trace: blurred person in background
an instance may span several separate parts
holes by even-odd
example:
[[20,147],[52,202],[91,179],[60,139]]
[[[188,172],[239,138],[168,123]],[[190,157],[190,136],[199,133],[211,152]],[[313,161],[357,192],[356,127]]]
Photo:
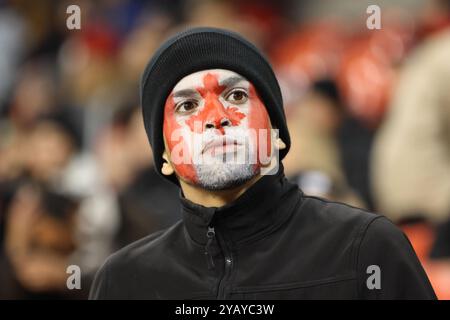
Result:
[[[73,292],[65,291],[65,281],[60,283],[62,273],[66,279],[65,268],[72,263],[83,269],[83,288],[89,287],[89,278],[106,256],[112,251],[119,217],[117,200],[112,192],[108,190],[92,157],[80,154],[76,134],[70,129],[71,125],[58,115],[40,116],[30,129],[20,152],[15,153],[14,163],[6,156],[2,162],[4,167],[13,169],[19,167],[17,176],[13,179],[9,176],[3,177],[3,185],[10,195],[10,199],[5,206],[6,211],[5,218],[6,258],[12,263],[13,273],[17,275],[20,284],[35,295],[42,294],[49,294],[48,290],[55,290],[60,293],[60,297],[82,296],[83,292]],[[65,251],[60,263],[54,264],[60,269],[48,273],[60,276],[54,280],[48,279],[47,285],[44,277],[35,281],[42,281],[42,288],[35,287],[31,278],[21,278],[21,272],[25,265],[30,265],[29,271],[34,270],[32,263],[27,263],[27,246],[33,246],[33,229],[42,220],[44,226],[48,223],[53,227],[43,227],[43,236],[57,239],[61,228],[68,228],[67,235],[72,243],[71,250]],[[30,198],[37,198],[36,205],[30,209],[22,204],[21,191],[26,185],[38,185],[40,188],[27,188]],[[16,260],[15,245],[19,245],[23,242],[22,259]],[[35,224],[27,224],[21,228],[26,219],[22,217],[27,215],[21,211],[29,212],[30,217],[36,220]],[[40,261],[52,264],[53,259],[45,260],[45,255]],[[75,202],[68,210],[65,202]],[[44,196],[56,192],[58,196],[52,197]],[[4,153],[10,152],[7,148]],[[61,270],[64,261],[65,267]],[[66,214],[67,209],[71,214]],[[54,221],[55,216],[58,220]]]
[[391,96],[391,92],[397,77],[397,67],[406,55],[411,45],[414,30],[408,25],[392,19],[396,16],[390,19],[384,18],[382,29],[355,35],[348,40],[348,45],[344,51],[337,71],[336,80],[343,103],[346,110],[337,134],[344,171],[351,186],[356,189],[370,209],[375,210],[375,205],[371,190],[371,177],[369,173],[370,164],[370,156],[373,144],[373,140],[378,128],[383,121]]
[[0,292],[0,297],[9,299],[56,298],[73,297],[73,293],[77,293],[79,298],[84,296],[79,292],[73,292],[67,291],[66,282],[67,277],[66,268],[73,262],[69,259],[76,247],[75,232],[77,203],[76,199],[58,194],[44,187],[29,183],[21,186],[15,194],[8,211],[5,235],[5,245],[6,261],[2,259],[2,288]]
[[322,80],[314,83],[312,87],[296,105],[291,107],[288,119],[288,124],[292,138],[292,146],[289,154],[284,161],[287,176],[297,183],[306,194],[318,196],[360,207],[365,206],[361,199],[348,185],[341,163],[340,149],[336,137],[344,112],[337,88],[334,82],[330,80]]
[[[373,162],[372,175],[374,192],[379,210],[395,221],[399,222],[414,218],[423,218],[434,223],[441,223],[449,220],[450,214],[450,97],[448,86],[450,79],[450,66],[448,59],[450,52],[450,30],[446,28],[423,42],[406,61],[402,69],[401,74],[389,112],[377,136],[376,146],[373,152]],[[441,248],[437,249],[436,254],[450,257],[450,234],[447,226]]]
[[[76,248],[75,234],[78,199],[68,194],[60,193],[58,182],[76,150],[75,141],[72,134],[68,129],[68,125],[48,116],[36,118],[33,125],[28,124],[28,137],[23,140],[23,149],[14,156],[17,162],[13,165],[21,167],[14,179],[3,176],[3,183],[9,186],[10,198],[5,209],[5,226],[4,235],[5,246],[2,261],[5,265],[5,274],[10,276],[5,282],[11,284],[14,289],[9,292],[2,290],[1,296],[12,298],[17,294],[16,298],[30,298],[45,295],[56,297],[64,296],[66,275],[65,273],[69,258]],[[2,163],[7,168],[8,163]]]

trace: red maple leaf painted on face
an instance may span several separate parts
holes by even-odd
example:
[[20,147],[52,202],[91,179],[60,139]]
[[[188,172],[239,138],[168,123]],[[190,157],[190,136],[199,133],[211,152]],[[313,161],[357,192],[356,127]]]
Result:
[[243,113],[238,111],[238,108],[234,106],[224,107],[219,98],[220,95],[226,87],[219,84],[217,77],[217,75],[207,73],[203,78],[203,87],[198,87],[196,89],[205,101],[203,109],[197,114],[190,117],[186,122],[186,123],[190,128],[192,132],[201,133],[204,131],[206,123],[210,123],[224,135],[224,129],[221,125],[221,121],[224,119],[228,119],[234,127],[235,126],[239,125],[241,120],[247,116]]

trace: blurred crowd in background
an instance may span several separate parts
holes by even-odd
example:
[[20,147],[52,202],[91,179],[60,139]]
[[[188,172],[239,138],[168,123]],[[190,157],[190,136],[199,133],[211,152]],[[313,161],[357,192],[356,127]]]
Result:
[[[152,166],[152,155],[144,129],[139,103],[139,79],[150,56],[167,37],[189,26],[216,26],[239,32],[262,48],[271,61],[281,85],[293,147],[284,162],[286,174],[307,193],[350,204],[383,214],[399,225],[408,236],[427,272],[439,298],[450,299],[450,0],[341,1],[261,0],[250,1],[152,0],[52,1],[0,0],[0,299],[86,298],[95,271],[112,252],[152,232],[169,226],[179,219],[178,189],[158,176]],[[78,264],[82,273],[82,290],[68,290],[66,267]],[[381,30],[368,30],[366,7],[375,3],[381,8]],[[81,30],[68,30],[66,8],[75,3],[81,8]]]

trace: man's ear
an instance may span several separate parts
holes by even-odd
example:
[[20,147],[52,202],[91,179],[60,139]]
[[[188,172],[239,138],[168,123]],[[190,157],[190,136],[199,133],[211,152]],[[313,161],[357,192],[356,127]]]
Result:
[[174,169],[169,159],[167,151],[164,151],[162,156],[164,160],[164,162],[161,169],[162,174],[168,176],[172,175],[174,173]]
[[277,138],[275,141],[275,146],[278,150],[282,150],[286,148],[286,145],[281,138]]
[[[277,128],[272,126],[272,123],[270,123],[271,132],[272,136],[272,141],[274,141],[274,148],[276,148],[278,150],[282,150],[286,148],[286,145],[283,140],[279,137],[278,136],[278,132]],[[273,130],[274,129],[276,130]]]

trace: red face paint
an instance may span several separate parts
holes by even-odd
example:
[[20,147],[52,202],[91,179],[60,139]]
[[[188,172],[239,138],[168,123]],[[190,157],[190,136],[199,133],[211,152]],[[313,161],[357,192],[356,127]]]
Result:
[[[271,153],[271,128],[268,114],[266,108],[256,92],[254,87],[251,83],[249,87],[250,112],[249,113],[249,127],[257,132],[257,141],[258,161],[258,165],[261,165],[260,152],[261,144],[265,139],[266,145],[266,156],[269,157]],[[260,130],[265,130],[267,136],[259,135]],[[261,139],[266,138],[263,140]]]
[[[266,143],[267,158],[271,152],[271,146],[270,123],[268,114],[264,105],[257,94],[255,88],[250,84],[248,84],[248,101],[243,105],[238,106],[232,105],[227,106],[223,104],[220,98],[226,87],[219,84],[219,79],[217,74],[207,72],[202,79],[202,86],[196,86],[195,89],[199,94],[202,100],[202,107],[187,118],[183,117],[176,113],[175,108],[175,103],[172,93],[168,98],[165,105],[164,116],[163,132],[171,159],[173,159],[173,153],[177,148],[183,150],[179,156],[189,159],[187,163],[181,163],[173,164],[178,175],[194,184],[198,182],[197,172],[193,164],[192,153],[185,139],[191,139],[194,133],[199,134],[203,134],[206,128],[206,124],[213,125],[218,135],[226,135],[226,128],[222,127],[221,122],[225,118],[230,122],[229,127],[241,127],[245,129],[255,130],[256,134],[256,142],[252,144],[257,148],[257,162],[254,166],[261,166],[259,151],[261,143]],[[171,139],[174,132],[181,129],[185,129],[184,132],[190,132],[192,136],[181,136],[176,139]],[[264,129],[267,134],[266,136],[259,136],[260,129]],[[241,122],[247,117],[247,122],[243,123]],[[264,137],[263,141],[259,140]]]
[[[206,123],[211,123],[223,136],[225,133],[224,129],[220,124],[223,119],[228,119],[233,126],[238,126],[240,122],[246,115],[241,112],[239,112],[237,107],[231,106],[225,108],[219,99],[220,94],[227,88],[219,84],[217,75],[207,73],[203,78],[203,87],[198,87],[196,89],[204,100],[204,107],[198,114],[193,116],[185,122],[190,126],[192,132],[201,133],[204,131]],[[196,127],[196,132],[194,126],[195,122],[199,122],[203,125]]]
[[194,183],[198,181],[197,175],[194,167],[192,163],[191,154],[183,154],[183,152],[190,152],[186,142],[182,136],[177,139],[172,139],[172,134],[177,130],[181,130],[181,126],[179,124],[176,119],[175,112],[175,104],[172,93],[166,101],[164,112],[163,133],[166,140],[167,146],[169,150],[169,156],[172,160],[172,153],[177,145],[180,146],[181,145],[180,157],[185,158],[191,159],[190,163],[180,163],[174,164],[176,172],[185,179]]

